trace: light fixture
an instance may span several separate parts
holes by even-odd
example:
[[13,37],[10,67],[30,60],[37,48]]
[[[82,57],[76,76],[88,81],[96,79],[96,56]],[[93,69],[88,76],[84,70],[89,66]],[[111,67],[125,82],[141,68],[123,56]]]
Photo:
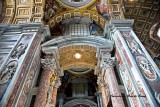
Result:
[[80,59],[81,58],[81,54],[80,53],[76,53],[75,56],[76,59]]

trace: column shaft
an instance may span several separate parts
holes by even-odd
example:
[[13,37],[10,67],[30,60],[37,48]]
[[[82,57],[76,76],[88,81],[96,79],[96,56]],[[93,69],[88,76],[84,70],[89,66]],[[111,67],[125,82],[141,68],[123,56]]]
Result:
[[116,78],[115,73],[113,69],[113,67],[108,67],[106,70],[106,77],[108,82],[109,88],[110,93],[113,107],[125,107],[124,104],[121,93],[119,89],[118,83]]
[[38,89],[38,93],[36,97],[35,104],[34,102],[34,107],[45,107],[47,98],[47,93],[49,88],[50,80],[50,79],[52,75],[50,70],[48,69],[44,69],[44,71],[42,71],[42,74],[39,87]]
[[109,101],[108,100],[107,96],[106,95],[106,91],[105,86],[101,86],[102,98],[103,102],[103,106],[106,107],[107,107]]
[[53,106],[51,107],[56,107],[56,103],[57,95],[57,88],[55,87],[53,87],[52,100],[52,104]]

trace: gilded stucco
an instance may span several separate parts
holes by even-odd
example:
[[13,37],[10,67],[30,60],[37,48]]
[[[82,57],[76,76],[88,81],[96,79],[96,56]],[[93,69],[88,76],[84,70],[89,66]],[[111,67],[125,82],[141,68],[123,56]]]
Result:
[[[75,46],[70,46],[64,47],[59,49],[60,58],[59,62],[60,60],[60,66],[64,69],[62,70],[66,70],[72,68],[90,68],[95,69],[95,65],[97,64],[96,51],[97,49],[95,47],[82,45],[79,45]],[[81,58],[80,59],[76,59],[75,54],[77,53],[81,54]]]

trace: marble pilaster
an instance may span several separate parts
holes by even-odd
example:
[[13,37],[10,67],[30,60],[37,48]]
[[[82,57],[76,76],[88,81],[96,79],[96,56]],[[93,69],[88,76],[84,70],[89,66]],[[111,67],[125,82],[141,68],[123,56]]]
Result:
[[107,107],[109,100],[108,96],[106,94],[106,84],[103,78],[104,77],[98,77],[97,82],[97,83],[99,86],[102,93],[102,98],[103,106],[106,107]]
[[109,54],[103,54],[102,57],[101,61],[101,65],[100,65],[102,69],[104,77],[105,75],[108,83],[109,89],[110,94],[113,107],[125,107],[124,104],[121,94],[120,90],[119,89],[118,83],[115,75],[114,68],[113,69],[115,58],[111,57],[111,55]]
[[50,59],[42,59],[41,61],[43,70],[42,73],[42,74],[38,90],[38,95],[37,93],[36,99],[34,105],[34,107],[44,107],[46,106],[47,98],[48,95],[47,95],[50,84],[50,79],[52,76],[52,72],[54,65],[55,61],[54,63],[54,60]]
[[53,106],[51,107],[56,107],[56,103],[57,95],[57,91],[59,87],[61,84],[60,78],[59,77],[55,77],[55,78],[52,84],[53,86],[52,98],[52,102],[51,100]]

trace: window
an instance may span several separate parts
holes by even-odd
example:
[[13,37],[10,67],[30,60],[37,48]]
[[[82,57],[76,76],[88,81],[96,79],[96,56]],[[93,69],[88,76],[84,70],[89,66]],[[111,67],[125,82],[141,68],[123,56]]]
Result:
[[158,37],[160,37],[160,27],[157,32]]

